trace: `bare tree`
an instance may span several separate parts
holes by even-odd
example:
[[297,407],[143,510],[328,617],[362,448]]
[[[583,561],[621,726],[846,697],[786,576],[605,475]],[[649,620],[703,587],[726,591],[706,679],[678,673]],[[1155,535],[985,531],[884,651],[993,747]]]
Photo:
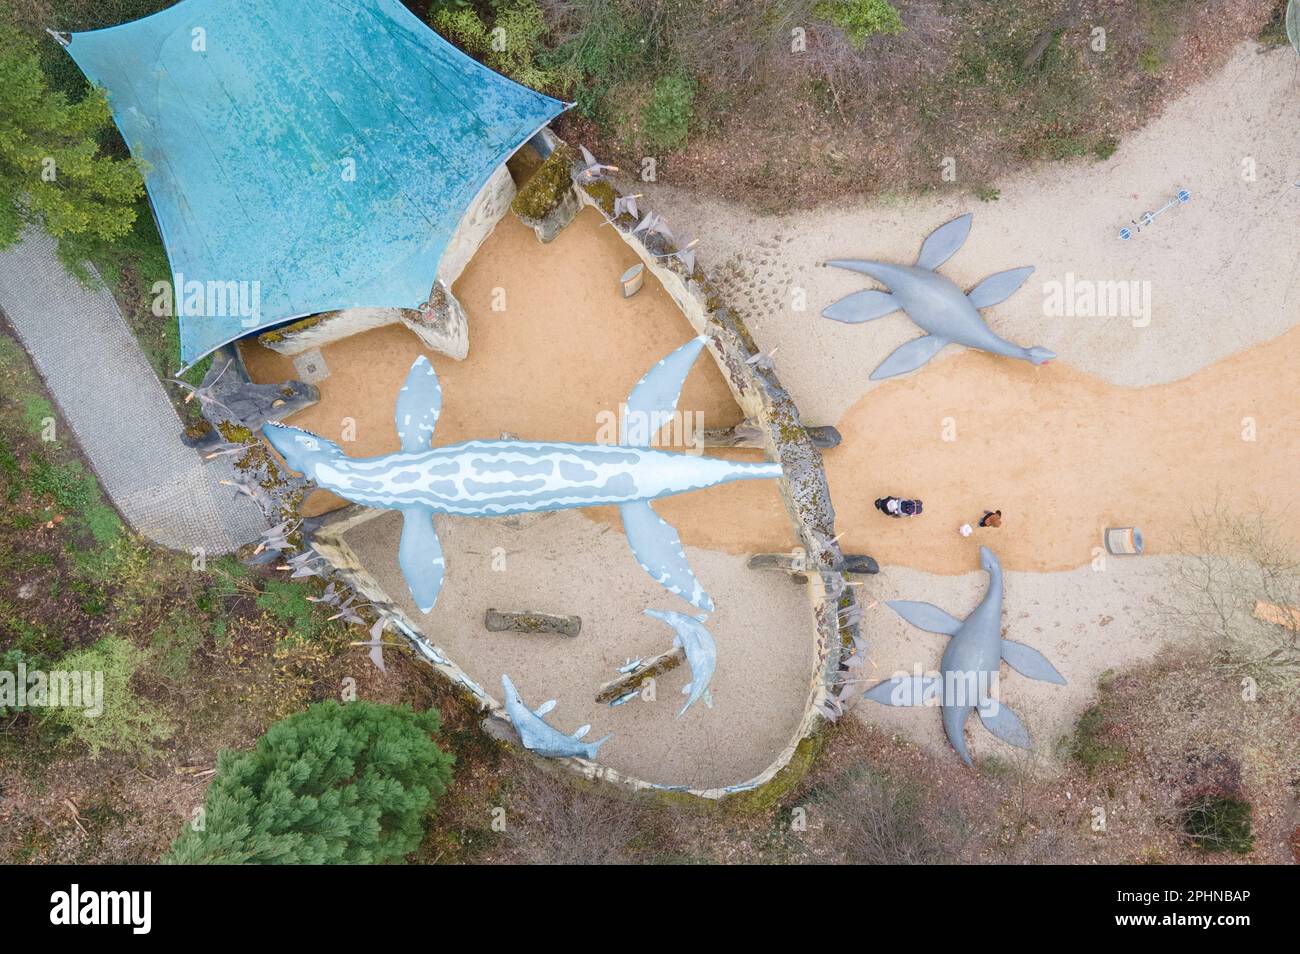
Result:
[[1220,665],[1261,676],[1291,680],[1300,677],[1300,628],[1292,611],[1300,607],[1300,561],[1294,543],[1279,536],[1275,514],[1257,502],[1235,511],[1220,496],[1209,506],[1194,513],[1191,526],[1178,543],[1181,558],[1173,564],[1169,597],[1162,607],[1169,622],[1212,650]]

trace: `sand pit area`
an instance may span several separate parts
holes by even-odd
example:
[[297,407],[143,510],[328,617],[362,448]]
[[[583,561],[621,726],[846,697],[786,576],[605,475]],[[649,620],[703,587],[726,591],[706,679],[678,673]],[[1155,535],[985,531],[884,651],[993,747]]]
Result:
[[[613,709],[594,703],[595,692],[630,658],[666,652],[674,634],[661,622],[642,616],[644,608],[696,611],[655,584],[638,566],[624,537],[616,508],[495,519],[436,518],[448,566],[444,587],[433,614],[418,614],[396,565],[401,517],[388,512],[349,531],[345,539],[385,590],[447,655],[494,698],[501,699],[501,674],[507,671],[531,707],[558,698],[551,722],[567,731],[590,722],[593,736],[617,733],[601,751],[600,763],[651,782],[706,788],[736,784],[761,773],[792,740],[808,703],[814,664],[814,623],[806,591],[784,577],[750,572],[735,545],[722,552],[689,546],[695,537],[726,539],[759,513],[784,551],[795,538],[775,481],[743,481],[659,501],[655,509],[672,524],[687,514],[704,532],[680,525],[692,567],[719,607],[707,623],[718,644],[719,662],[712,686],[716,709],[698,705],[679,720],[675,718],[689,674],[685,666],[664,677],[656,703],[638,701]],[[463,362],[428,353],[439,375],[445,401],[433,445],[511,434],[519,438],[583,442],[599,440],[601,425],[655,362],[695,333],[654,277],[631,299],[622,298],[617,277],[638,259],[592,209],[586,209],[553,242],[544,245],[512,215],[502,220],[453,288],[470,319],[470,353]],[[330,375],[318,384],[321,402],[292,416],[289,422],[340,442],[350,456],[373,456],[398,450],[393,418],[397,393],[422,346],[416,336],[398,324],[355,335],[321,349]],[[686,381],[679,407],[705,428],[728,428],[743,417],[714,360],[702,355]],[[488,608],[581,615],[584,629],[579,638],[487,633],[482,618]],[[296,377],[292,359],[245,341],[241,351],[254,381],[271,382]],[[310,516],[332,511],[344,501],[318,490],[303,509]],[[736,451],[727,455],[759,461],[759,451]],[[504,556],[505,570],[491,570],[493,553]],[[683,511],[682,497],[700,498]]]
[[[662,622],[642,615],[645,608],[689,610],[636,567],[620,529],[596,524],[571,510],[521,519],[434,518],[448,560],[444,588],[432,615],[422,617],[411,601],[396,561],[401,515],[389,511],[347,532],[344,539],[410,619],[420,621],[425,635],[493,697],[501,699],[501,674],[507,672],[531,708],[555,697],[559,703],[546,720],[565,733],[591,723],[591,740],[613,731],[614,737],[600,750],[600,763],[632,776],[660,784],[706,789],[736,784],[762,773],[791,741],[808,701],[814,662],[812,611],[804,587],[747,570],[744,558],[688,547],[687,555],[697,575],[706,582],[718,608],[707,622],[717,644],[718,665],[710,687],[716,704],[711,711],[700,702],[678,719],[690,670],[683,665],[659,678],[654,703],[639,699],[615,708],[594,702],[596,693],[631,658],[649,658],[670,649],[674,632]],[[504,611],[528,610],[582,617],[579,637],[488,632],[482,622],[488,607]]]

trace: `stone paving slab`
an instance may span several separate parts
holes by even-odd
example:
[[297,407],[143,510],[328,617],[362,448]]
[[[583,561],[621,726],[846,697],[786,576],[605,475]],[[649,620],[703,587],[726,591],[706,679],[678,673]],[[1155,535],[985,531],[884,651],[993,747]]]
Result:
[[42,230],[29,229],[16,247],[0,252],[0,305],[43,379],[108,495],[134,531],[166,547],[187,551],[199,546],[209,554],[225,554],[258,537],[267,524],[258,505],[218,481],[234,479],[235,471],[228,456],[208,462],[182,441],[182,427],[169,398],[107,288],[89,289],[67,271],[56,256],[54,239]]

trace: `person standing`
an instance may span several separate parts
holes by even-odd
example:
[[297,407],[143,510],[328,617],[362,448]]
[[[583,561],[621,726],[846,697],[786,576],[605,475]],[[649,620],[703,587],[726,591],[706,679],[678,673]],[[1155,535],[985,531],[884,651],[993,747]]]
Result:
[[978,525],[983,528],[986,527],[996,528],[1001,526],[1002,514],[1001,510],[990,511],[986,510]]

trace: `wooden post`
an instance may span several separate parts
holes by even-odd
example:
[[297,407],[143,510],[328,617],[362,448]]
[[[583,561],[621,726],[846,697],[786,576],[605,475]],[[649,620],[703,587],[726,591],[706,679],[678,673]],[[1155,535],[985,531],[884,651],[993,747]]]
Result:
[[684,651],[680,646],[644,662],[633,671],[621,675],[616,679],[601,686],[596,696],[596,703],[608,704],[633,691],[638,691],[646,681],[675,669],[684,661]]
[[533,634],[553,633],[577,638],[581,628],[581,619],[577,616],[558,616],[532,612],[506,613],[489,607],[485,614],[484,625],[487,630],[493,632],[509,631]]

